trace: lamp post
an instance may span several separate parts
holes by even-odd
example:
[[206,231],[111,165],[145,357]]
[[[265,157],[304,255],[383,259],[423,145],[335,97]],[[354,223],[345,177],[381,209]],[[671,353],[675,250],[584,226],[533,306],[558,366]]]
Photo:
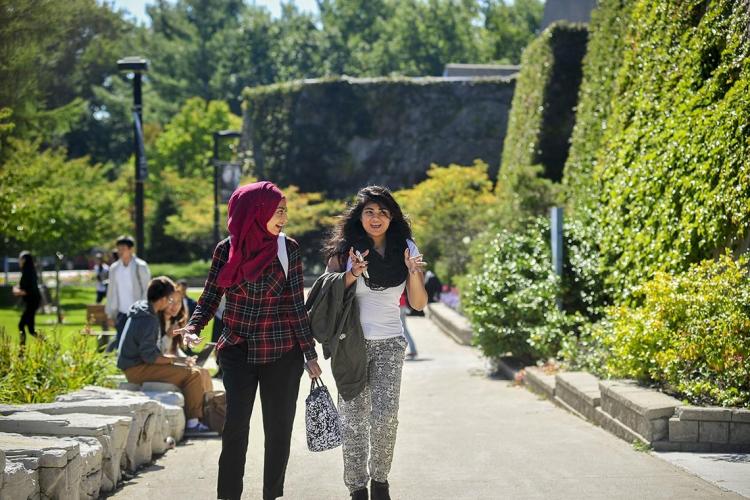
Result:
[[136,251],[141,258],[145,256],[144,227],[144,181],[147,174],[145,154],[142,132],[142,74],[148,70],[148,62],[145,58],[138,56],[131,56],[118,60],[117,64],[119,71],[133,72],[133,100],[134,126],[135,172],[135,217]]
[[220,240],[220,231],[219,227],[220,223],[219,194],[219,170],[221,165],[219,159],[219,144],[222,138],[238,138],[242,135],[239,131],[227,130],[214,132],[213,137],[213,156],[212,161],[214,168],[214,229],[213,227],[214,241],[217,242]]

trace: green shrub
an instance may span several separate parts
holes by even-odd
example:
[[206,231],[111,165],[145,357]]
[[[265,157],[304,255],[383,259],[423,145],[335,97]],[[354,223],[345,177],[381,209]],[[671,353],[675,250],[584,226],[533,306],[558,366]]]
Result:
[[476,343],[487,357],[497,357],[509,352],[518,357],[529,360],[540,357],[556,356],[563,338],[568,332],[568,317],[558,309],[557,301],[561,291],[560,279],[552,270],[549,240],[549,227],[545,219],[539,219],[522,232],[514,233],[503,231],[490,241],[485,248],[482,258],[483,265],[472,267],[462,286],[462,308],[471,321]]
[[629,377],[645,382],[655,382],[696,404],[715,404],[729,406],[750,406],[750,273],[747,268],[748,258],[736,262],[726,255],[714,261],[708,260],[693,266],[685,273],[675,275],[659,272],[655,278],[636,290],[635,295],[643,304],[639,306],[621,306],[610,309],[610,319],[596,331],[596,335],[609,351],[606,367],[609,374],[618,377]]
[[59,333],[54,331],[48,334],[45,340],[27,339],[27,346],[23,351],[1,330],[0,337],[0,404],[19,404],[51,402],[58,395],[79,389],[87,385],[112,386],[107,377],[117,372],[113,356],[97,352],[85,336],[79,335],[69,343],[69,347],[64,349],[60,342]]
[[487,211],[497,203],[492,193],[492,183],[488,175],[488,166],[478,160],[473,166],[465,166],[451,165],[447,167],[432,166],[427,173],[428,178],[410,189],[401,190],[395,193],[396,198],[411,221],[415,240],[426,260],[444,283],[453,283],[454,277],[464,273],[469,259],[469,242],[477,234],[487,227]]

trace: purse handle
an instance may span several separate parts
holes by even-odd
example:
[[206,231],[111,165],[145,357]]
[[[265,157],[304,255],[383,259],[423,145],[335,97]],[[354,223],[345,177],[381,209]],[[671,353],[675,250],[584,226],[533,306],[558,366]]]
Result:
[[316,377],[311,380],[311,387],[310,391],[312,394],[312,392],[316,387],[325,387],[325,384],[322,382],[321,377]]

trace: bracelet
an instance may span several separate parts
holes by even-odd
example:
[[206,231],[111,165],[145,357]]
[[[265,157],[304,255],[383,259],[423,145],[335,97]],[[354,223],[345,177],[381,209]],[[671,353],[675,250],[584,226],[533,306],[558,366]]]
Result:
[[359,275],[354,274],[354,273],[351,269],[350,271],[348,271],[352,274],[351,275],[357,279],[361,276],[361,274]]

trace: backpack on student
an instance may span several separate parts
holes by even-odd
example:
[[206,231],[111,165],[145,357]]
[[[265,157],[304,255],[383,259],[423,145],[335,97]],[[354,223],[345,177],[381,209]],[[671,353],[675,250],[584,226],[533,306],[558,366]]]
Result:
[[211,430],[220,434],[223,432],[226,414],[226,396],[225,391],[209,391],[204,394],[203,407],[203,423],[208,426]]

